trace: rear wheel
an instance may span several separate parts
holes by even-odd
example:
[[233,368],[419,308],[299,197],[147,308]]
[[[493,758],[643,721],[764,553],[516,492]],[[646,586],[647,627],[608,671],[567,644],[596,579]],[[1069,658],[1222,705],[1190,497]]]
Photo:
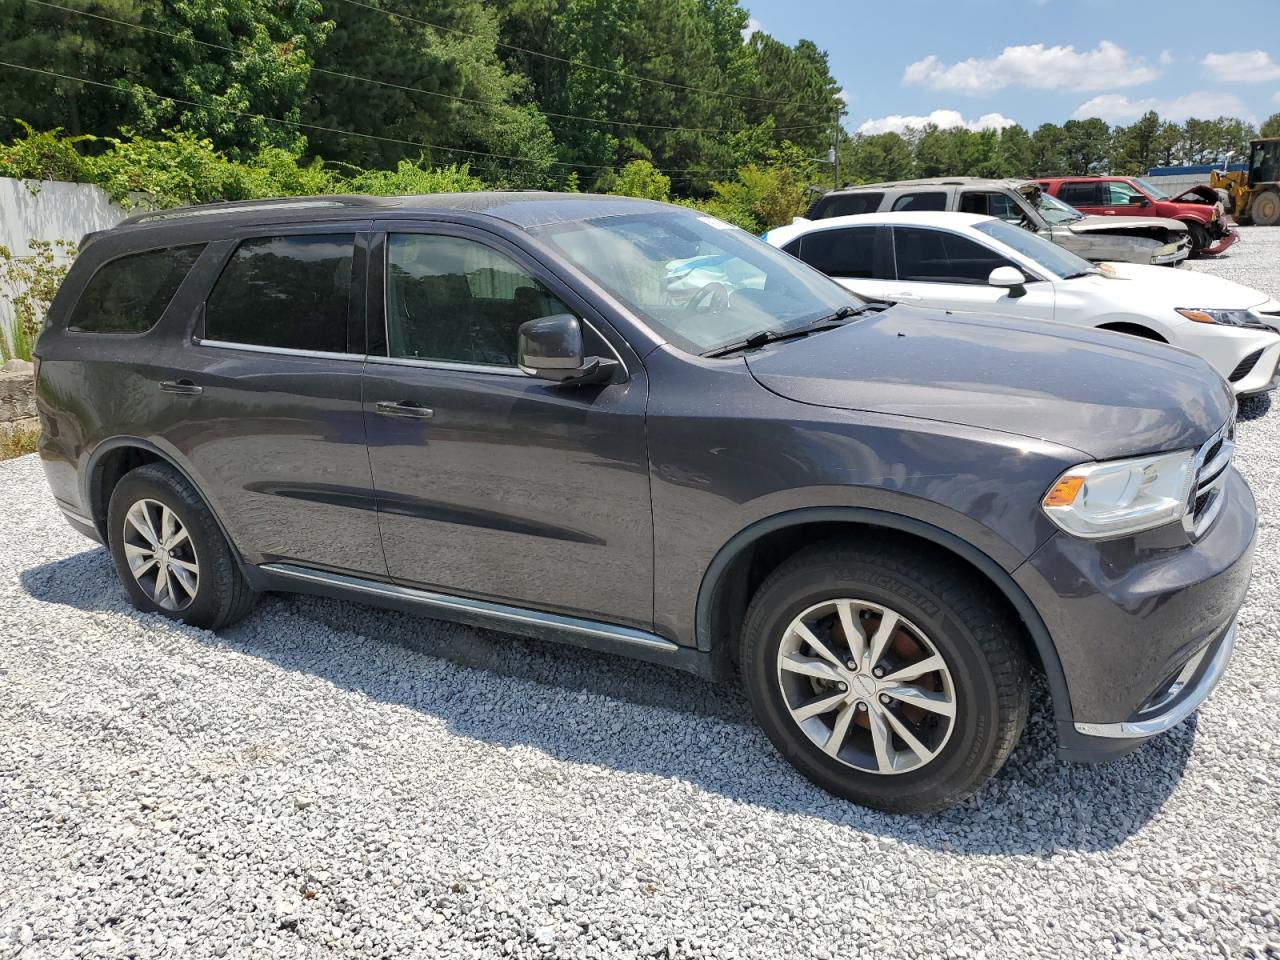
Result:
[[127,473],[112,491],[108,512],[108,540],[116,570],[134,606],[207,629],[217,629],[244,617],[256,600],[212,514],[187,481],[172,466],[154,462]]
[[744,627],[741,667],[756,718],[779,751],[809,779],[830,792],[865,805],[893,812],[921,812],[949,807],[971,793],[1000,768],[1020,736],[1028,710],[1029,671],[1018,626],[976,578],[957,574],[932,558],[912,558],[903,551],[837,546],[806,549],[770,575],[752,600]]
[[1255,198],[1251,206],[1250,214],[1254,224],[1262,226],[1274,226],[1280,223],[1280,192],[1272,191],[1265,191]]

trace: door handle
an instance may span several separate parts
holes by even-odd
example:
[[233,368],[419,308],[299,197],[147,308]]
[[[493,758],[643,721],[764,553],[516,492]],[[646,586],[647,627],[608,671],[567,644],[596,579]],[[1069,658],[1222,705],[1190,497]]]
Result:
[[172,381],[161,381],[158,388],[163,392],[185,396],[198,396],[202,394],[203,388],[187,379]]
[[434,411],[413,401],[378,401],[376,405],[376,413],[383,415],[419,419],[431,419],[434,415]]

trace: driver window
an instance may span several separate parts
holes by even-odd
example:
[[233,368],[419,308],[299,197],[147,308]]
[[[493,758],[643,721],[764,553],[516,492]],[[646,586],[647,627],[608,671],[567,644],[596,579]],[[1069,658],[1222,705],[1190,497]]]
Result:
[[1108,192],[1106,205],[1115,206],[1127,206],[1139,204],[1142,195],[1126,184],[1118,182],[1108,182],[1105,186]]
[[1013,199],[1003,193],[967,191],[961,196],[960,212],[989,216],[1016,223],[1023,219],[1023,213]]
[[509,257],[475,241],[456,237],[415,234],[390,234],[387,245],[386,312],[388,355],[395,358],[421,359],[509,367],[517,365],[518,327],[528,320],[573,311]]
[[1017,266],[991,249],[969,239],[942,230],[894,226],[893,233],[898,279],[903,281],[976,285],[987,285],[990,272],[1000,266]]

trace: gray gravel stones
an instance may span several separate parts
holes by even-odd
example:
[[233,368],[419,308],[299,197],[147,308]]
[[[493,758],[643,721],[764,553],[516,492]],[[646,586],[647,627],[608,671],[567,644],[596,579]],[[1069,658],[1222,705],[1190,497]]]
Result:
[[[68,528],[52,505],[35,457],[0,464],[0,957],[763,957],[1280,957],[1280,413],[1257,401],[1243,408],[1238,459],[1262,507],[1257,569],[1232,670],[1199,717],[1125,760],[1093,768],[1058,764],[1041,691],[1028,733],[1003,772],[966,807],[926,818],[899,818],[852,807],[813,789],[780,760],[752,724],[740,694],[657,668],[330,601],[271,597],[241,626],[219,636],[136,614],[127,605],[104,552]],[[1231,276],[1280,296],[1280,229],[1252,228],[1228,257],[1189,267]]]

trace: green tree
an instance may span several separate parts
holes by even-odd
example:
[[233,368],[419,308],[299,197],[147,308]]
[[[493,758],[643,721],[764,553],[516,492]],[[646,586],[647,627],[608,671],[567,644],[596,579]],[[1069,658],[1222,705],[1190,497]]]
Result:
[[1051,123],[1045,123],[1038,127],[1032,135],[1032,175],[1038,177],[1062,176],[1069,172],[1063,150],[1063,134],[1061,128]]
[[900,133],[887,132],[880,134],[855,136],[842,156],[845,165],[842,171],[850,181],[868,183],[908,179],[913,175],[914,161],[910,144]]
[[1031,135],[1021,126],[1016,124],[1001,129],[997,149],[997,157],[999,168],[999,176],[1017,178],[1036,176],[1034,147]]
[[1260,136],[1265,138],[1276,137],[1280,137],[1280,112],[1270,116],[1263,124],[1260,131]]
[[1102,119],[1090,118],[1085,120],[1069,120],[1063,124],[1061,134],[1061,146],[1063,161],[1069,174],[1080,175],[1101,172],[1110,153],[1110,128]]
[[658,171],[648,160],[633,160],[624,166],[611,183],[608,192],[616,195],[635,197],[664,202],[670,200],[671,179]]
[[1110,173],[1126,175],[1145,175],[1152,166],[1156,165],[1158,142],[1161,125],[1159,115],[1153,111],[1148,111],[1130,126],[1116,128],[1113,132]]

